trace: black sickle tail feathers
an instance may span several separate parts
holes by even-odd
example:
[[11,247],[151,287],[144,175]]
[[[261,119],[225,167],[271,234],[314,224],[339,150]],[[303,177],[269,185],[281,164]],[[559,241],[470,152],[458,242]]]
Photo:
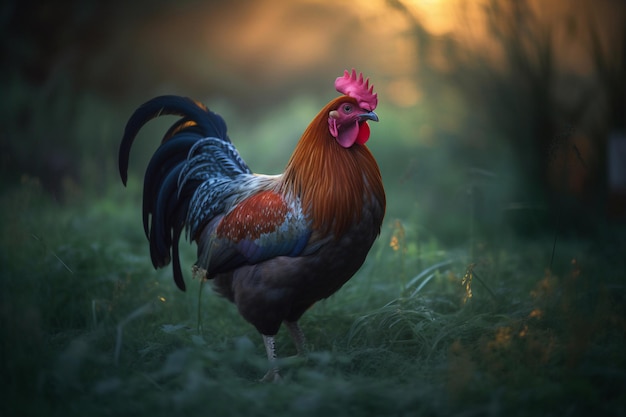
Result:
[[119,149],[119,170],[122,181],[126,186],[128,175],[129,154],[134,140],[140,129],[149,121],[161,115],[177,115],[182,117],[166,133],[160,146],[155,152],[148,166],[144,177],[143,216],[144,231],[150,243],[151,260],[155,268],[164,267],[173,259],[173,275],[177,286],[184,291],[185,287],[179,259],[178,242],[184,228],[190,201],[200,181],[186,181],[181,185],[178,178],[185,167],[189,153],[195,143],[206,137],[214,137],[229,143],[226,124],[220,116],[210,111],[203,105],[188,98],[176,96],[161,96],[148,101],[137,109],[128,121]]
[[[211,136],[220,138],[229,141],[225,122],[220,116],[210,111],[203,105],[189,98],[170,95],[164,95],[150,100],[139,107],[133,114],[127,123],[119,150],[119,170],[122,181],[126,186],[130,150],[137,133],[147,122],[162,115],[177,115],[183,117],[169,129],[164,138],[164,142],[174,135],[176,131],[188,128],[206,137]],[[184,126],[192,123],[192,126]]]

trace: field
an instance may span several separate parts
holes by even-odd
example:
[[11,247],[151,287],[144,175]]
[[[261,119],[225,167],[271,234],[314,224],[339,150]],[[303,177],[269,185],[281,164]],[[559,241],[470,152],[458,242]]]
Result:
[[[25,178],[20,185],[2,195],[2,287],[0,319],[2,362],[2,415],[336,415],[408,416],[413,415],[624,415],[626,400],[626,333],[624,287],[623,232],[606,232],[607,239],[595,242],[546,236],[523,239],[503,236],[496,242],[478,241],[470,246],[451,249],[432,241],[415,242],[415,224],[390,220],[361,271],[336,295],[314,306],[302,319],[310,353],[306,359],[287,358],[296,353],[285,331],[279,334],[279,355],[284,358],[282,383],[258,383],[267,366],[262,342],[255,330],[238,316],[234,307],[187,274],[188,292],[178,292],[172,283],[169,269],[153,271],[139,220],[139,187],[112,187],[103,197],[85,200],[78,197],[61,205],[51,200],[36,180]],[[194,252],[189,246],[183,262],[191,266]]]
[[[624,150],[626,49],[624,1],[387,1],[347,2],[297,1],[190,1],[123,1],[9,2],[2,9],[3,65],[0,74],[0,417],[27,416],[379,416],[626,416],[626,177],[618,150]],[[335,295],[314,305],[299,322],[307,338],[308,356],[299,358],[284,328],[277,336],[282,382],[259,383],[268,366],[261,335],[238,315],[235,307],[212,292],[211,285],[192,278],[195,246],[180,242],[187,292],[176,290],[170,267],[154,271],[141,222],[142,176],[149,159],[173,118],[148,123],[132,149],[127,189],[119,182],[117,151],[126,120],[138,105],[159,94],[179,94],[203,101],[226,119],[231,138],[254,173],[280,173],[307,124],[336,93],[331,81],[352,66],[370,77],[380,100],[368,145],[380,166],[388,201],[382,232],[359,272]],[[450,25],[450,32],[429,32],[438,17]]]

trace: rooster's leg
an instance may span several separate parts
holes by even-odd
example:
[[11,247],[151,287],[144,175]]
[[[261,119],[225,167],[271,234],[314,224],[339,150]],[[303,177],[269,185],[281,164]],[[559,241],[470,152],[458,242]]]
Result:
[[261,380],[263,382],[278,382],[281,378],[279,373],[279,369],[276,363],[276,354],[275,341],[274,336],[263,335],[264,344],[265,346],[270,368],[265,375]]
[[306,356],[305,338],[303,332],[300,327],[296,321],[291,322],[285,321],[286,326],[296,347],[298,356],[302,357]]

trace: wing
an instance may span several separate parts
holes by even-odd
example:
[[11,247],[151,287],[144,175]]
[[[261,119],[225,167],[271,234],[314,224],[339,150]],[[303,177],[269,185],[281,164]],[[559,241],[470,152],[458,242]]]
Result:
[[217,273],[225,272],[243,265],[255,264],[279,256],[287,256],[294,257],[302,254],[307,246],[312,232],[308,221],[302,211],[298,201],[287,199],[279,192],[272,190],[262,190],[249,196],[238,203],[226,214],[216,219],[207,226],[198,242],[198,266],[206,270],[208,278]]

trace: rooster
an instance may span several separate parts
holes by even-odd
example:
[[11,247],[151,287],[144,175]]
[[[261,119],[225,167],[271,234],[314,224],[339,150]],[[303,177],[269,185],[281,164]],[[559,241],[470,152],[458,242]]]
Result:
[[197,244],[197,260],[193,270],[204,279],[211,279],[215,291],[235,304],[240,314],[262,334],[270,367],[263,380],[280,380],[276,357],[275,336],[284,322],[294,342],[299,356],[305,354],[305,339],[297,320],[316,302],[332,295],[350,279],[360,267],[381,229],[386,203],[380,171],[374,158],[365,144],[371,134],[367,121],[379,121],[375,112],[377,96],[368,80],[353,70],[336,79],[335,86],[341,96],[330,101],[305,129],[282,175],[260,175],[251,171],[229,139],[224,120],[200,103],[180,96],[161,96],[148,101],[136,110],[127,123],[119,150],[119,168],[122,181],[126,186],[130,149],[138,131],[150,120],[161,115],[177,115],[181,117],[167,132],[146,169],[143,196],[143,226],[150,245],[151,259],[155,269],[173,263],[173,278],[179,289],[185,290],[179,255],[178,243],[184,229],[188,240]]

